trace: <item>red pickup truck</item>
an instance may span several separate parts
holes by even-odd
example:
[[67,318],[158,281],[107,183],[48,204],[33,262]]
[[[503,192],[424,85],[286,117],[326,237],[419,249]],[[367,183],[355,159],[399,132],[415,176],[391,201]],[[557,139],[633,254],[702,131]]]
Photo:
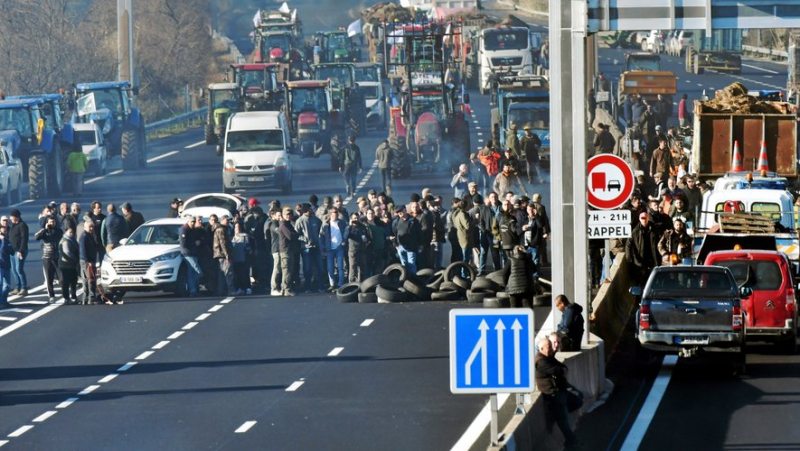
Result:
[[743,250],[712,251],[704,260],[705,265],[723,266],[729,268],[740,287],[748,287],[752,289],[752,295],[741,300],[741,305],[745,318],[745,333],[746,341],[771,341],[782,347],[788,353],[794,354],[797,350],[796,335],[797,322],[796,291],[793,281],[791,265],[785,253],[769,250]]

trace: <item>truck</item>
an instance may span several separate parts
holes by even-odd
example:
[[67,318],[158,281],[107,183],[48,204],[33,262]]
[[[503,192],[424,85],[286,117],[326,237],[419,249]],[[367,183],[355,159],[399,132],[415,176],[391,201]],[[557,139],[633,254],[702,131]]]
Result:
[[481,30],[477,37],[477,60],[480,67],[479,87],[481,94],[487,94],[491,89],[491,81],[495,72],[504,72],[510,75],[514,75],[524,71],[528,73],[534,73],[534,53],[536,49],[536,43],[533,36],[533,32],[527,27],[517,27],[498,25],[498,26]]
[[213,83],[208,85],[206,92],[207,113],[204,130],[205,140],[207,145],[216,145],[216,152],[219,157],[223,154],[222,144],[228,119],[232,113],[240,110],[241,106],[239,96],[239,86],[235,83]]
[[660,55],[642,52],[625,53],[625,65],[619,81],[618,94],[618,104],[622,104],[626,96],[635,94],[649,101],[655,101],[660,93],[670,104],[671,97],[677,93],[677,78],[674,73],[662,70]]
[[742,29],[717,29],[708,34],[705,30],[695,30],[693,38],[685,48],[685,68],[687,73],[702,74],[707,70],[713,70],[719,72],[726,72],[736,75],[741,74],[742,64],[741,60],[742,46]]
[[543,166],[549,165],[550,155],[549,124],[549,84],[546,77],[533,75],[518,75],[514,76],[498,76],[497,95],[497,107],[492,109],[491,114],[492,125],[498,124],[500,133],[500,149],[505,148],[507,137],[511,124],[516,124],[518,136],[520,140],[524,134],[523,128],[528,124],[531,128],[533,133],[539,137],[542,143],[539,156]]

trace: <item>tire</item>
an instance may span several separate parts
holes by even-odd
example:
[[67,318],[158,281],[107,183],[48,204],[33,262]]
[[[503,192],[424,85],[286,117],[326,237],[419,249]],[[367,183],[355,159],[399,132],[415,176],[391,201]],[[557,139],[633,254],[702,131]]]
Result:
[[445,281],[440,285],[439,290],[442,291],[451,291],[464,292],[467,291],[460,286],[451,281]]
[[[389,265],[383,272],[384,275],[389,276],[391,282],[400,285],[407,279],[408,275],[407,269],[399,263],[394,263],[396,264]],[[395,278],[394,274],[398,274]]]
[[178,275],[176,281],[175,287],[174,294],[178,297],[184,298],[189,296],[188,275],[188,267],[184,264],[182,264],[179,269]]
[[61,151],[61,146],[56,141],[50,154],[45,156],[47,177],[47,193],[52,197],[61,196],[64,185],[64,160]]
[[204,133],[206,145],[213,145],[217,143],[217,138],[214,132],[214,127],[212,123],[207,123],[205,126]]
[[400,289],[390,284],[385,285],[377,285],[375,293],[379,299],[382,299],[391,303],[398,303],[407,302],[408,298],[408,293],[400,290]]
[[432,290],[421,284],[415,281],[410,280],[406,280],[403,284],[403,288],[409,293],[413,295],[421,301],[431,301]]
[[217,143],[215,151],[217,156],[222,156],[223,154],[223,147],[221,143]]
[[344,144],[345,142],[344,134],[342,130],[337,130],[332,134],[330,143],[331,163],[331,170],[338,172],[341,159],[341,148],[340,143]]
[[434,276],[435,278],[427,283],[426,284],[427,287],[432,290],[435,291],[439,290],[444,281],[444,277],[441,275],[437,275],[439,276]]
[[384,274],[378,274],[368,278],[361,282],[360,287],[361,293],[375,293],[376,287],[381,284],[390,284],[391,282],[390,277]]
[[483,302],[484,308],[509,308],[510,302],[508,298],[486,297]]
[[487,292],[483,292],[468,290],[466,294],[467,301],[470,303],[483,303],[487,297],[491,297],[491,293]]
[[139,151],[138,136],[133,130],[126,130],[122,133],[121,142],[121,155],[123,167],[124,170],[131,170],[138,167],[138,157],[137,152]]
[[360,291],[360,283],[356,282],[352,282],[344,285],[336,290],[336,295],[338,302],[343,303],[354,303],[358,301],[358,295]]
[[463,290],[465,291],[470,289],[471,283],[469,280],[463,279],[463,278],[459,276],[455,276],[452,281],[452,282]]
[[485,277],[478,277],[472,282],[471,289],[475,291],[487,291],[494,292],[501,291],[502,287],[494,281]]
[[469,160],[469,156],[471,152],[469,123],[462,117],[454,120],[453,125],[450,129],[446,139],[450,144],[449,152],[444,157],[449,161],[451,168],[457,168],[461,162]]
[[29,159],[29,169],[28,173],[30,198],[32,200],[37,200],[45,198],[47,194],[47,173],[44,155],[40,154],[34,154]]
[[351,126],[356,135],[360,137],[365,136],[367,132],[366,111],[366,106],[364,97],[360,90],[354,88],[350,97],[350,118]]
[[420,277],[421,278],[427,278],[434,275],[436,272],[434,269],[430,268],[425,268],[418,271],[417,271],[416,275]]
[[456,270],[459,269],[466,268],[469,274],[469,280],[470,282],[475,279],[476,275],[475,270],[471,266],[464,262],[454,262],[447,266],[444,272],[444,281],[452,281],[454,276],[456,276]]
[[147,139],[145,129],[141,128],[139,132],[139,138],[138,142],[139,146],[138,152],[139,158],[139,168],[142,169],[146,168],[148,164],[147,159]]
[[485,278],[495,283],[504,289],[506,285],[506,281],[504,277],[504,270],[497,270],[487,275]]
[[533,296],[532,305],[535,307],[539,307],[550,306],[552,303],[552,297],[550,293],[546,294]]
[[359,293],[358,294],[358,302],[361,303],[376,303],[378,302],[378,298],[376,293],[365,293],[361,292]]
[[463,295],[459,292],[454,290],[441,290],[436,292],[432,293],[431,300],[434,301],[453,301],[463,299]]

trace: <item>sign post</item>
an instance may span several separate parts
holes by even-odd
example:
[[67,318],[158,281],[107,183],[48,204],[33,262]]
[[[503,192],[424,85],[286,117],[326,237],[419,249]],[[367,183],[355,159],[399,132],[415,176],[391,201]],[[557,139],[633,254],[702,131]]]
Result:
[[505,309],[454,309],[450,311],[449,319],[450,365],[450,389],[453,394],[490,394],[491,422],[490,432],[492,445],[498,445],[497,393],[531,393],[534,387],[534,348],[533,311],[529,309],[503,308]]

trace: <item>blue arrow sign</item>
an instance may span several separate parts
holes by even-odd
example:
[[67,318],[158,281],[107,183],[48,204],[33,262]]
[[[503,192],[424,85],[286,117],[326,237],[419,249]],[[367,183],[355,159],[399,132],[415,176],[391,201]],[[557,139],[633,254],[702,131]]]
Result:
[[450,311],[450,387],[452,393],[528,393],[533,391],[534,363],[534,344],[533,311],[529,309],[455,309]]

